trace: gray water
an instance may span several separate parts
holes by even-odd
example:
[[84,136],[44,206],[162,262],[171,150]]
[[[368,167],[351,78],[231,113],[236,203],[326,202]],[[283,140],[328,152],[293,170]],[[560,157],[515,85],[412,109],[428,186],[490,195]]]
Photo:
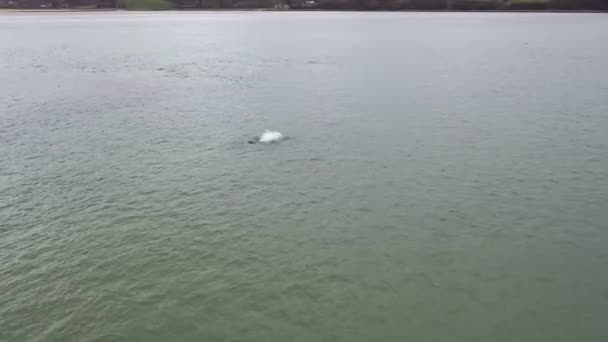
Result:
[[[608,14],[404,13],[274,13],[265,12],[113,13],[3,13],[0,19],[0,341],[565,341],[607,341],[608,331]],[[266,129],[278,130],[290,138],[275,144],[247,144]]]

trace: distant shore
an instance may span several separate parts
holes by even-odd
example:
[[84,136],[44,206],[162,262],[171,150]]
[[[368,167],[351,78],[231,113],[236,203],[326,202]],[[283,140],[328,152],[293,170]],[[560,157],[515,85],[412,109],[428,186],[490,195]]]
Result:
[[489,13],[608,13],[608,10],[587,10],[583,9],[579,10],[510,10],[506,9],[486,10],[462,10],[464,9],[453,10],[437,9],[439,10],[423,9],[397,9],[395,10],[385,9],[291,9],[257,8],[225,8],[215,9],[205,8],[185,9],[175,8],[164,10],[129,9],[117,8],[72,8],[50,9],[30,9],[8,8],[0,8],[0,14],[11,13],[90,13],[113,12],[122,12],[126,13],[135,12],[373,12],[409,12],[414,13],[418,12],[425,13],[433,12],[442,13],[466,13],[470,12]]

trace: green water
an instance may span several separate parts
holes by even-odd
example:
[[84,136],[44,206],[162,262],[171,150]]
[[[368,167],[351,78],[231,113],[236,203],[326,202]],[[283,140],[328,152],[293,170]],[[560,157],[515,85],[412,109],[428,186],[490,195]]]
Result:
[[[606,341],[608,309],[608,20],[607,14],[396,13],[110,13],[0,14],[0,315],[0,341],[514,341]],[[278,130],[290,138],[275,144],[247,144],[248,140],[267,129]]]

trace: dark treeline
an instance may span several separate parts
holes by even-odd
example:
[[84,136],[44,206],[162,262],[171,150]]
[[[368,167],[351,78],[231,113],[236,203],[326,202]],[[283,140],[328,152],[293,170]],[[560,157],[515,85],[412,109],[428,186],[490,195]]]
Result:
[[593,10],[608,11],[608,0],[0,0],[0,7],[11,8],[122,8],[145,9],[214,9],[263,8],[290,9],[329,9],[378,10],[541,10]]

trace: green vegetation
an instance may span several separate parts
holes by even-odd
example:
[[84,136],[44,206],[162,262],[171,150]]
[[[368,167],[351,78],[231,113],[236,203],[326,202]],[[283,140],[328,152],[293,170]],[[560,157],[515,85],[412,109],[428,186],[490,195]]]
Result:
[[124,8],[131,10],[165,10],[170,9],[174,7],[172,3],[165,0],[123,0]]

